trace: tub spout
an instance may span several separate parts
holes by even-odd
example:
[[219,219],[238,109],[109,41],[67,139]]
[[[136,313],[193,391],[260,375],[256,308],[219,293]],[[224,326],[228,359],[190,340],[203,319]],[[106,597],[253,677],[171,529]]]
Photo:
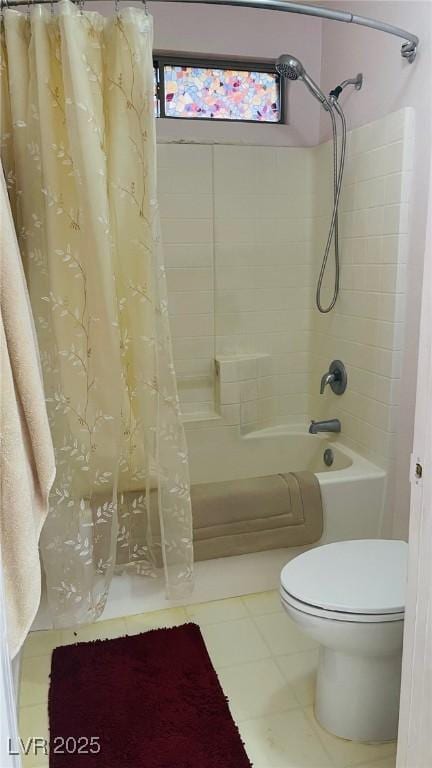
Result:
[[313,434],[317,434],[321,432],[326,432],[341,433],[341,423],[339,419],[329,419],[331,420],[315,421],[312,420],[309,429],[309,433]]

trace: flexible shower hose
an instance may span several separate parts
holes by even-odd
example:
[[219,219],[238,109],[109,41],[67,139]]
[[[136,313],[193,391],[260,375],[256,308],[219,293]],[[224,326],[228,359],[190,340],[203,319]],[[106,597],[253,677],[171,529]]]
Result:
[[[334,202],[329,231],[324,253],[316,291],[316,305],[319,311],[324,314],[329,313],[334,307],[339,294],[340,282],[340,267],[338,213],[338,209],[342,183],[345,160],[346,144],[346,123],[345,116],[342,109],[335,98],[328,103],[334,108],[328,110],[332,121],[333,147],[333,184]],[[333,296],[328,306],[324,307],[321,300],[322,285],[327,266],[332,241],[334,236],[335,270],[335,279]],[[335,109],[341,119],[342,129],[342,137],[340,162],[338,165],[338,143],[336,119],[334,112]]]

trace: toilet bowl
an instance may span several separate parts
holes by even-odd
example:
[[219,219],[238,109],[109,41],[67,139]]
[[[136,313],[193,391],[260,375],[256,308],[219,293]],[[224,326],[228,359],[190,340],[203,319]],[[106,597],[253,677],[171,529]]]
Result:
[[304,633],[315,639],[320,646],[315,705],[316,718],[325,729],[340,737],[357,741],[386,741],[396,738],[398,721],[408,544],[401,541],[375,540],[358,540],[332,543],[310,550],[293,559],[282,569],[280,591],[282,604],[291,618]]

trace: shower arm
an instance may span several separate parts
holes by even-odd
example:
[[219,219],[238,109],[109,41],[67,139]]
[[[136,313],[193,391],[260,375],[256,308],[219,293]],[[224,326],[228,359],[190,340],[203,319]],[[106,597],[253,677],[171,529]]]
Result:
[[[301,14],[368,27],[376,30],[402,38],[406,41],[401,48],[401,56],[411,64],[415,59],[419,42],[419,37],[403,29],[379,20],[361,16],[344,11],[335,10],[312,5],[284,0],[151,0],[151,2],[173,2],[192,3],[252,8]],[[52,5],[59,0],[41,0],[37,3],[32,0],[0,0],[0,9],[21,6],[30,6],[34,4],[47,4]],[[97,0],[86,0],[86,2],[92,2]]]

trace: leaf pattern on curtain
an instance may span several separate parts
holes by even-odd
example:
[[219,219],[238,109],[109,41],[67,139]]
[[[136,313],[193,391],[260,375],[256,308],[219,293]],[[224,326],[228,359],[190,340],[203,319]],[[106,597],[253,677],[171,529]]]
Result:
[[170,597],[178,597],[191,586],[193,553],[188,462],[173,365],[156,190],[156,155],[152,53],[152,20],[142,9],[128,8],[110,19],[76,8],[69,0],[60,0],[57,17],[39,5],[29,15],[6,9],[1,31],[1,151],[37,328],[50,422],[56,453],[57,473],[42,539],[42,553],[50,605],[58,627],[95,619],[103,610],[114,568],[132,566],[141,574],[155,576],[162,567]]

